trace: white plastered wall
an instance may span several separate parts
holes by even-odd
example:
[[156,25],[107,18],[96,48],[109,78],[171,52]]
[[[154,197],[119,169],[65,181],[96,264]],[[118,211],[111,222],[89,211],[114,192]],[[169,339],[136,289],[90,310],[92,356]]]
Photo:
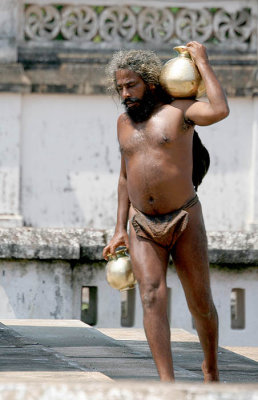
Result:
[[[32,260],[30,261],[2,261],[0,265],[0,274],[1,278],[0,287],[0,317],[4,319],[13,318],[81,319],[81,287],[94,286],[98,287],[97,302],[97,327],[121,328],[121,293],[108,285],[105,278],[104,266],[83,264],[72,269],[68,262],[60,261],[52,263]],[[257,268],[244,269],[240,271],[211,268],[211,283],[213,295],[219,318],[219,343],[223,346],[258,346],[257,336],[258,324],[257,313],[258,293],[257,289],[258,275]],[[171,327],[183,329],[196,334],[186,302],[182,287],[174,268],[168,268],[167,284],[171,291],[171,297],[169,309],[169,318]],[[231,329],[231,291],[236,288],[245,290],[244,316],[245,324],[243,329]],[[138,286],[136,292],[133,328],[143,328],[143,315]]]
[[[112,98],[105,96],[85,96],[65,94],[61,95],[42,94],[8,95],[4,93],[0,95],[0,103],[7,104],[8,110],[1,122],[1,139],[5,141],[7,147],[9,142],[16,161],[15,168],[20,164],[20,170],[16,174],[21,181],[9,186],[9,197],[13,199],[15,213],[20,213],[23,217],[25,224],[37,227],[78,227],[113,228],[116,220],[117,185],[120,163],[119,148],[116,135],[116,119],[122,109]],[[233,98],[229,100],[231,112],[227,119],[208,127],[196,127],[202,140],[209,150],[211,159],[211,167],[198,192],[203,205],[203,209],[207,230],[235,230],[248,229],[253,207],[252,192],[258,181],[252,170],[253,129],[255,118],[254,100],[250,98]],[[19,105],[18,120],[16,103]],[[2,165],[2,175],[6,166]],[[16,143],[13,142],[15,133]],[[15,121],[15,130],[12,128]]]
[[[250,216],[252,200],[251,195],[252,187],[253,183],[251,179],[253,135],[253,126],[255,118],[253,103],[254,100],[250,98],[229,98],[230,111],[230,115],[224,120],[216,124],[206,127],[197,127],[196,129],[200,134],[202,140],[208,149],[210,154],[211,163],[209,172],[200,187],[199,192],[203,205],[203,211],[206,224],[207,230],[212,231],[227,230],[232,231],[249,229]],[[256,176],[257,183],[258,185],[258,176]]]

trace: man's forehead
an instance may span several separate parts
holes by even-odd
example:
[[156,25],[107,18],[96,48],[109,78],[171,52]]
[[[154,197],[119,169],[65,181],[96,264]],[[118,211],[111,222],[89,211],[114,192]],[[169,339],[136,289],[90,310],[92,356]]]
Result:
[[120,69],[115,72],[116,82],[123,81],[135,80],[142,79],[140,75],[133,71],[128,69]]

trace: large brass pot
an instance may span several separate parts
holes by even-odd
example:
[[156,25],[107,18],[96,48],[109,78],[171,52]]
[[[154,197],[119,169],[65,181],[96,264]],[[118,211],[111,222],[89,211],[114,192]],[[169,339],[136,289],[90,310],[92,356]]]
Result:
[[106,279],[110,286],[121,291],[131,289],[135,287],[136,281],[132,269],[132,267],[129,255],[126,253],[126,249],[116,250],[115,255],[108,255],[108,262],[106,266]]
[[199,72],[188,51],[186,46],[178,46],[173,48],[179,53],[178,56],[170,60],[163,66],[160,77],[160,83],[163,87],[169,94],[175,98],[201,97],[205,92],[205,88],[204,83]]

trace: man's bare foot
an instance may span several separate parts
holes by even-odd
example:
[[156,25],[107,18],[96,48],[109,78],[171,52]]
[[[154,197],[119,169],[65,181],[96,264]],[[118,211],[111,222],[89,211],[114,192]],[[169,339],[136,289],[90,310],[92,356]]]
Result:
[[160,379],[161,382],[164,382],[175,383],[175,379]]
[[213,371],[208,371],[205,360],[204,360],[202,364],[202,369],[204,376],[204,383],[215,382],[219,382],[219,373],[217,368]]
[[168,382],[175,383],[175,378],[167,377],[160,377],[160,381],[163,382]]

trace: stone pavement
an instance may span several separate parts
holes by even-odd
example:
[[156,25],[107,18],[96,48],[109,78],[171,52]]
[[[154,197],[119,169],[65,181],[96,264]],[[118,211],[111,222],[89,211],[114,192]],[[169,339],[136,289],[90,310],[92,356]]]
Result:
[[[182,330],[172,329],[171,334],[176,379],[177,383],[173,385],[165,384],[158,382],[158,377],[143,330],[139,329],[95,329],[77,320],[0,320],[0,399],[16,399],[15,395],[19,393],[19,399],[59,399],[59,394],[64,393],[62,399],[121,399],[140,398],[163,399],[161,395],[164,390],[164,400],[176,393],[176,399],[232,399],[258,399],[258,348],[247,349],[247,353],[242,347],[238,355],[237,348],[231,349],[219,348],[219,361],[221,377],[222,384],[203,385],[201,369],[202,353],[196,337]],[[29,392],[33,394],[37,397],[28,397]],[[239,385],[239,383],[252,384],[254,385]],[[78,392],[83,393],[82,397],[78,396]],[[116,389],[116,395],[111,391]],[[11,397],[4,397],[9,393]],[[23,392],[25,397],[20,397]]]

